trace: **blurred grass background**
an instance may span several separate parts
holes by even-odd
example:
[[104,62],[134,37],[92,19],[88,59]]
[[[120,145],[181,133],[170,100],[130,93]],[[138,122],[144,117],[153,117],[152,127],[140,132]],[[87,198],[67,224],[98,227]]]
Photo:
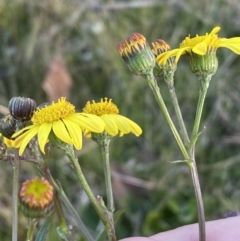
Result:
[[[125,208],[125,212],[116,227],[118,238],[137,235],[149,235],[187,224],[197,222],[197,209],[190,177],[187,167],[181,164],[171,164],[167,162],[182,158],[163,117],[145,80],[139,76],[133,76],[120,57],[116,49],[117,44],[136,32],[143,34],[150,43],[160,38],[165,40],[175,49],[185,36],[198,34],[202,35],[211,31],[214,26],[221,26],[220,37],[229,37],[240,36],[240,2],[235,0],[193,1],[176,0],[166,1],[127,1],[101,0],[97,1],[69,0],[0,0],[0,104],[6,106],[12,96],[26,96],[34,99],[40,104],[47,101],[47,96],[41,87],[51,61],[56,58],[63,59],[73,80],[73,86],[69,99],[80,111],[88,100],[98,100],[103,97],[112,98],[119,108],[122,114],[137,122],[143,128],[143,133],[138,139],[133,134],[112,140],[110,157],[112,164],[116,210]],[[218,49],[219,68],[212,80],[207,96],[202,125],[206,127],[198,142],[196,154],[207,220],[222,218],[225,213],[231,211],[239,211],[240,191],[239,167],[240,163],[239,138],[240,102],[239,68],[240,57],[225,49]],[[60,180],[69,198],[94,235],[98,227],[98,219],[76,179],[67,160],[57,151],[52,157],[51,166],[54,177]],[[190,72],[187,57],[182,57],[178,65],[175,80],[178,97],[188,131],[191,131],[198,95],[198,86],[194,75]],[[79,159],[88,180],[96,195],[105,196],[100,151],[92,140],[84,140],[83,150],[79,152]],[[11,240],[11,178],[12,172],[11,163],[2,162],[0,170],[0,240]],[[24,162],[21,166],[21,181],[36,175],[33,166]],[[19,240],[25,240],[27,221],[20,214],[19,227]],[[173,109],[164,83],[159,82],[163,95],[170,112],[175,120]],[[53,227],[47,240],[59,240]]]

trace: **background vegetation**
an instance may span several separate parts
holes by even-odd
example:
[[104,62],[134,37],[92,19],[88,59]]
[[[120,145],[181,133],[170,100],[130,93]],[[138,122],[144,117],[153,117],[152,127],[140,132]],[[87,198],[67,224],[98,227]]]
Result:
[[[116,210],[125,208],[125,212],[117,226],[118,238],[136,235],[149,235],[197,221],[197,213],[194,194],[188,169],[182,164],[171,164],[167,162],[179,159],[181,155],[175,142],[145,80],[139,76],[133,76],[127,68],[116,50],[116,46],[134,32],[144,34],[150,43],[159,38],[166,40],[173,48],[177,47],[182,39],[189,34],[204,34],[211,31],[214,26],[221,26],[220,37],[240,36],[240,4],[238,0],[190,1],[179,0],[163,1],[121,1],[55,0],[0,0],[0,105],[7,106],[10,98],[14,96],[26,96],[35,99],[39,105],[49,99],[41,87],[51,62],[55,58],[64,60],[73,81],[69,99],[80,111],[88,100],[98,100],[103,97],[110,97],[118,106],[121,113],[136,121],[143,128],[143,134],[138,138],[132,135],[113,139],[111,147],[111,157]],[[202,125],[205,129],[198,142],[196,154],[204,201],[207,220],[222,218],[225,213],[231,211],[239,211],[240,189],[239,167],[240,163],[240,153],[239,149],[240,139],[240,99],[239,90],[240,58],[226,49],[218,49],[219,68],[211,82],[206,101]],[[79,186],[68,162],[61,153],[56,152],[52,157],[51,165],[54,177],[60,180],[70,199],[93,234],[98,228],[98,217]],[[194,75],[190,72],[187,59],[183,57],[179,63],[175,79],[177,92],[188,130],[191,132],[198,95],[198,86]],[[104,186],[100,152],[96,145],[90,140],[84,140],[84,148],[79,153],[79,160],[95,194],[104,196]],[[2,162],[0,170],[0,240],[10,240],[11,232],[11,163]],[[24,163],[21,166],[21,181],[35,176],[36,172],[30,164]],[[19,226],[19,240],[25,240],[27,219],[20,215]],[[164,82],[159,82],[168,107],[174,119],[172,107]],[[57,240],[55,229],[52,229],[48,240]]]

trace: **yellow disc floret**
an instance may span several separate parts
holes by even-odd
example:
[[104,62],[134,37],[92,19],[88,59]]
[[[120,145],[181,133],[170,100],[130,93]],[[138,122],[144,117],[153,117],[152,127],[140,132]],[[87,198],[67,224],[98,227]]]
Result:
[[31,119],[34,124],[38,124],[40,125],[47,122],[47,123],[51,123],[51,122],[66,118],[67,117],[71,114],[75,113],[75,106],[73,105],[69,102],[67,102],[65,97],[63,97],[59,99],[57,103],[54,103],[54,102],[49,106],[39,109],[36,111],[35,111],[33,116],[32,119]]
[[101,97],[101,101],[96,103],[93,99],[92,104],[89,100],[83,109],[83,112],[89,114],[93,114],[99,116],[101,116],[105,114],[117,114],[119,113],[119,109],[117,107],[113,102],[112,104],[112,99],[104,98],[104,101]]

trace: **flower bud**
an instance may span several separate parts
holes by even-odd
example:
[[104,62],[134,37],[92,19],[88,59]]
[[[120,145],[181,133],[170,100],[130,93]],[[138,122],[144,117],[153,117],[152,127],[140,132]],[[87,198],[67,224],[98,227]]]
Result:
[[8,114],[0,120],[0,133],[5,137],[9,139],[11,139],[11,136],[15,133],[16,129],[16,120],[9,114]]
[[23,121],[30,120],[36,108],[36,103],[33,99],[22,97],[13,97],[9,102],[9,107],[10,113],[15,119]]
[[152,72],[155,65],[155,59],[154,55],[151,50],[149,45],[144,36],[138,33],[135,33],[127,39],[123,44],[118,44],[118,48],[117,46],[118,51],[125,62],[129,68],[134,74],[139,75],[143,75],[143,76]]
[[[173,74],[175,71],[177,66],[175,62],[175,58],[174,57],[170,57],[169,59],[168,57],[166,64],[163,64],[157,63],[154,69],[154,73],[158,76],[159,76],[163,75],[164,77]],[[156,40],[158,41],[152,42],[152,51],[157,59],[158,54],[159,55],[170,50],[170,46],[163,40],[161,39]]]
[[53,209],[53,205],[54,191],[53,187],[47,180],[43,178],[39,179],[40,178],[33,178],[35,179],[25,181],[22,185],[20,189],[19,196],[20,203],[19,206],[20,209],[26,217],[33,218],[41,218],[47,216]]

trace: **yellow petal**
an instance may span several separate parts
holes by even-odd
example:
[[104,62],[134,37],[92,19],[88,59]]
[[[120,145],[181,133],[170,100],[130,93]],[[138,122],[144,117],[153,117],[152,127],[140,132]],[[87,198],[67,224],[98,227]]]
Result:
[[57,138],[58,138],[64,142],[66,143],[73,144],[73,141],[70,136],[64,124],[61,120],[57,121],[54,121],[52,125],[52,129]]
[[79,126],[83,129],[85,129],[94,132],[99,133],[103,132],[105,127],[105,123],[101,120],[101,118],[97,116],[92,114],[81,113],[77,113],[75,114],[70,116],[67,118],[71,120],[74,122],[78,123]]
[[86,130],[84,130],[84,133],[83,133],[86,138],[91,138],[91,136],[92,136],[90,131]]
[[50,132],[52,128],[52,123],[46,123],[42,124],[39,128],[38,137],[38,143],[41,151],[45,154],[45,146],[48,141],[48,137]]
[[105,123],[106,124],[105,129],[109,135],[110,134],[112,136],[114,136],[118,134],[118,129],[116,123],[115,124],[114,120],[112,120],[110,116],[106,114],[107,115],[102,115],[101,117],[102,119]]
[[4,140],[4,144],[8,147],[15,147],[15,143],[14,140],[9,139],[5,137],[4,136],[3,142]]
[[207,51],[207,45],[205,41],[203,41],[195,45],[192,49],[193,52],[199,55],[205,55]]
[[16,148],[20,147],[19,151],[19,155],[22,155],[27,145],[33,137],[37,134],[39,130],[39,126],[32,126],[32,128],[28,130],[28,131],[24,133],[20,136],[14,141],[14,145]]
[[210,34],[210,35],[215,34],[219,32],[221,28],[219,26],[215,26],[217,27],[214,27]]
[[66,120],[67,119],[63,120],[64,123],[73,141],[73,143],[76,149],[79,150],[82,148],[82,131],[80,127],[74,122],[68,119]]
[[139,125],[136,124],[136,123],[129,119],[123,116],[122,117],[128,122],[130,129],[130,131],[137,136],[141,135],[142,134],[142,130]]
[[220,40],[220,44],[219,42],[218,47],[224,47],[229,49],[235,53],[238,54],[240,54],[240,37],[236,37],[228,39],[226,38],[221,38]]
[[156,61],[157,61],[159,65],[165,65],[167,61],[167,59],[176,55],[176,51],[175,50],[172,50],[165,52],[157,56]]
[[32,128],[34,126],[32,125],[25,127],[22,129],[18,131],[12,135],[12,138],[16,137],[20,135],[24,132]]
[[128,121],[126,121],[126,118],[120,115],[116,114],[114,115],[113,113],[111,116],[112,121],[113,119],[115,123],[120,131],[121,132],[124,134],[126,134],[130,132],[130,126]]
[[167,61],[167,59],[171,57],[175,57],[176,55],[175,62],[177,63],[181,55],[185,54],[185,51],[190,48],[186,47],[188,48],[180,48],[174,49],[170,51],[165,52],[159,55],[156,59],[159,65],[165,65]]

